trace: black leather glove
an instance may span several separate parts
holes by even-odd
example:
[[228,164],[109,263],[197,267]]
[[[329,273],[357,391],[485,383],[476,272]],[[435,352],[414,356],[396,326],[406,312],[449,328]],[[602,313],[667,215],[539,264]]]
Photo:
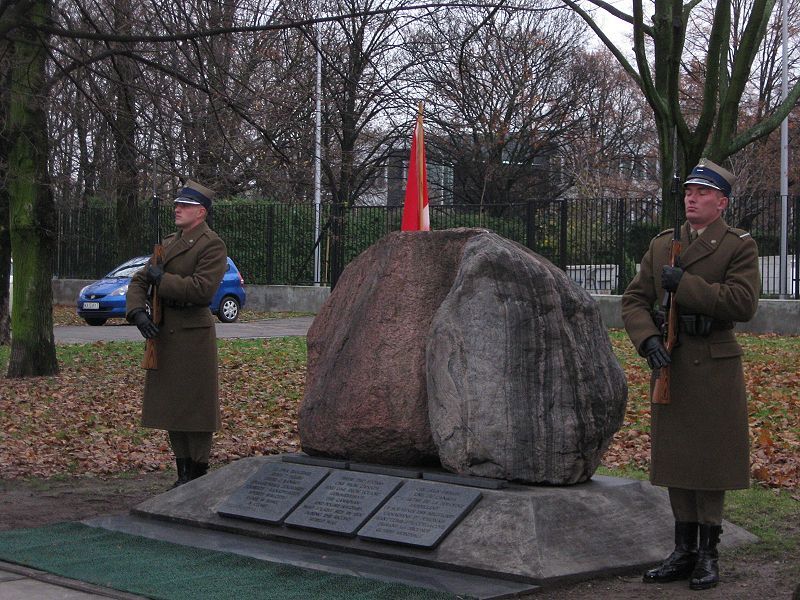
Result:
[[159,329],[147,314],[145,310],[140,308],[131,313],[131,318],[133,322],[137,327],[145,339],[151,339],[156,337],[159,331]]
[[148,283],[152,285],[158,286],[164,273],[163,265],[148,263],[145,270],[145,278]]
[[671,361],[670,357],[662,341],[661,336],[654,335],[647,338],[643,343],[641,349],[643,354],[647,360],[649,367],[654,370],[667,366]]
[[662,286],[666,291],[674,293],[677,289],[684,272],[682,268],[676,263],[676,266],[665,265],[662,270],[661,280],[662,282]]

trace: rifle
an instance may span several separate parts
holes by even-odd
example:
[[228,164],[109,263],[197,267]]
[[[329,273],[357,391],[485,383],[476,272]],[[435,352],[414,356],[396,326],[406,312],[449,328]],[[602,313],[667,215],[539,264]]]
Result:
[[[152,265],[162,264],[164,257],[164,250],[161,241],[158,214],[158,198],[154,189],[152,210],[153,220],[155,225],[156,235],[156,241],[150,261]],[[158,370],[156,338],[152,338],[146,339],[145,352],[142,364],[142,368],[152,370]],[[152,320],[156,326],[160,325],[161,317],[161,303],[158,294],[157,286],[151,285],[149,294],[148,294],[151,310],[150,315]]]
[[[674,171],[671,192],[675,206],[675,226],[671,243],[669,260],[671,266],[675,266],[681,251],[680,234],[680,212],[679,208],[680,194],[680,176],[677,153],[677,127],[674,134]],[[673,349],[678,345],[678,307],[673,294],[665,291],[662,303],[667,318],[664,345],[667,351],[671,355]],[[652,397],[652,404],[670,404],[671,400],[670,391],[670,365],[666,365],[657,371]]]

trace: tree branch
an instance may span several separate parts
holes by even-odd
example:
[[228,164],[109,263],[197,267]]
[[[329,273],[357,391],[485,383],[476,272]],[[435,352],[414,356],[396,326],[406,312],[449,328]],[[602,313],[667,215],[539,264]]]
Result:
[[[362,11],[354,11],[350,13],[292,21],[285,23],[201,29],[164,35],[123,35],[111,32],[78,31],[43,25],[36,27],[41,32],[65,38],[99,40],[110,42],[162,42],[185,41],[214,36],[237,33],[273,31],[291,28],[304,28],[318,23],[333,22],[348,19],[419,10],[431,10],[443,8],[491,8],[505,6],[505,0],[498,3],[470,2],[440,3],[436,2]],[[550,9],[537,9],[522,7],[510,7],[515,10],[526,12],[542,12]]]
[[[579,15],[589,26],[592,30],[600,39],[607,48],[615,57],[620,64],[633,79],[639,87],[643,89],[644,84],[639,74],[613,42],[608,38],[592,17],[575,2],[572,0],[562,0],[562,2]],[[589,0],[599,6],[607,4],[601,0]]]
[[781,103],[771,115],[735,137],[723,151],[724,157],[731,156],[751,143],[766,136],[779,127],[782,122],[790,113],[800,99],[800,81],[797,81],[789,92],[786,99]]

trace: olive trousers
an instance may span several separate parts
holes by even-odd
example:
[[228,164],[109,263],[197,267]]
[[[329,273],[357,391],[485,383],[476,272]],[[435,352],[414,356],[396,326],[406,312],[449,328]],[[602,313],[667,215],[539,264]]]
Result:
[[724,501],[724,491],[690,490],[670,487],[668,489],[671,506],[676,521],[712,525],[722,525]]
[[212,444],[213,432],[197,432],[169,431],[169,440],[174,454],[176,458],[190,458],[196,463],[208,464]]

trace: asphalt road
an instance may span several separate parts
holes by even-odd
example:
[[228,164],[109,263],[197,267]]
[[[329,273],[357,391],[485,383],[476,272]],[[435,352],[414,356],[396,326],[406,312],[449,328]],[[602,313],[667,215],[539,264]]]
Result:
[[[218,338],[267,338],[305,335],[314,318],[309,316],[280,319],[271,319],[239,323],[216,323],[216,330]],[[55,343],[68,344],[90,343],[97,341],[115,341],[120,340],[143,341],[143,338],[135,326],[120,321],[109,322],[102,326],[54,326]]]

